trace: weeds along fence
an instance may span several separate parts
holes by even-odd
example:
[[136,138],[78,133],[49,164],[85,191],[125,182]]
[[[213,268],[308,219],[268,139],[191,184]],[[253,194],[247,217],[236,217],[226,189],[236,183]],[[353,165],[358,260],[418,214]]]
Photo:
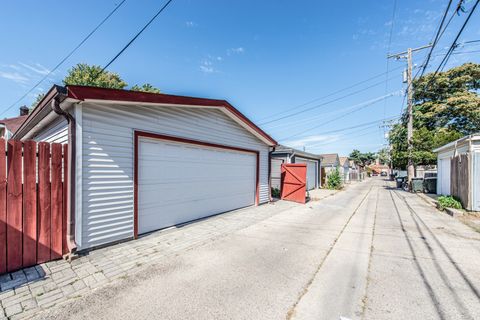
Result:
[[63,254],[67,253],[66,237],[67,197],[67,178],[68,166],[67,145],[44,142],[9,140],[0,139],[0,274],[17,270],[21,268],[61,258]]

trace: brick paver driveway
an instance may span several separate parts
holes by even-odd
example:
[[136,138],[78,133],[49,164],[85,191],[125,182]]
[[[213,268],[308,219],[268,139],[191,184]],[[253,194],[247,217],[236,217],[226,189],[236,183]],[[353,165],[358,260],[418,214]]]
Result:
[[8,275],[1,280],[2,292],[0,296],[3,310],[11,318],[33,316],[39,319],[336,319],[343,317],[350,319],[480,319],[480,235],[459,222],[431,207],[418,196],[389,188],[388,183],[379,178],[350,186],[347,190],[305,205],[281,202],[224,214],[176,229],[154,233],[140,239],[94,251],[70,264],[60,261]]

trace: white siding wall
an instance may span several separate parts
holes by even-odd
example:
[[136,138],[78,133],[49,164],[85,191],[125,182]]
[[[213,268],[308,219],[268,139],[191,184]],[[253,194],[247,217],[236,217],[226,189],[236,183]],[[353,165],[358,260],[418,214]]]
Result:
[[214,109],[160,107],[142,106],[112,106],[85,104],[81,105],[82,111],[82,155],[83,169],[82,206],[81,249],[103,244],[118,240],[132,237],[134,216],[133,211],[134,138],[133,133],[135,129],[150,132],[175,136],[256,150],[260,151],[260,204],[269,201],[268,178],[268,146],[254,136],[222,112]]
[[59,143],[64,144],[68,143],[68,125],[66,119],[60,116],[56,119],[33,138],[35,141],[39,142],[43,141],[53,143]]

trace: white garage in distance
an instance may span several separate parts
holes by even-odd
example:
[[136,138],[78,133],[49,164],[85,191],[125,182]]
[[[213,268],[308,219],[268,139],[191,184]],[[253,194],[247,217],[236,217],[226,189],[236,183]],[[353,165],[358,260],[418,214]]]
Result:
[[[282,163],[305,163],[307,166],[307,190],[312,190],[320,187],[319,175],[320,169],[321,158],[320,156],[285,146],[279,144],[271,154],[271,157],[272,187],[280,188],[280,167]],[[277,177],[273,174],[279,175]]]

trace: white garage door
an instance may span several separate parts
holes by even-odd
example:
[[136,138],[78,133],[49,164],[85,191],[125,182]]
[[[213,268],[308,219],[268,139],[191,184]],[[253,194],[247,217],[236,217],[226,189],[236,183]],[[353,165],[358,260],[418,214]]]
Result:
[[295,162],[298,163],[306,163],[307,165],[307,190],[311,190],[315,188],[316,188],[317,170],[318,162],[311,160],[296,157]]
[[437,177],[437,193],[439,194],[446,195],[450,195],[450,182],[451,162],[450,158],[446,158],[444,159],[440,159]]
[[255,201],[256,177],[256,155],[252,153],[229,150],[163,140],[144,138],[140,138],[138,148],[138,234],[144,233],[239,208],[254,205]]

